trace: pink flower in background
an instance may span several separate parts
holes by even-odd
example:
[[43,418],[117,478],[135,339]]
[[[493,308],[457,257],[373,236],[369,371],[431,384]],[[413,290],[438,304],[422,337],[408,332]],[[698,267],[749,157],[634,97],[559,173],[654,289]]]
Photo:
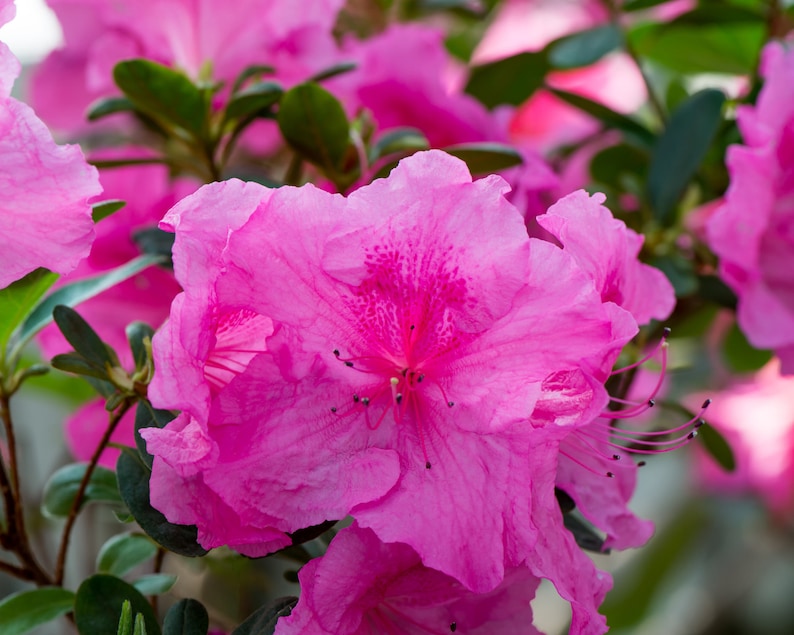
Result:
[[[81,407],[68,418],[65,427],[65,434],[67,445],[73,457],[78,461],[89,462],[109,426],[109,414],[105,407],[105,399],[99,399],[90,402]],[[135,409],[133,408],[124,415],[111,436],[110,441],[114,443],[135,447],[134,431]],[[120,451],[114,448],[106,448],[100,456],[99,464],[110,469],[115,469],[116,464]]]
[[707,226],[709,244],[720,258],[720,276],[738,295],[737,320],[752,345],[764,349],[774,349],[781,360],[781,371],[785,374],[794,374],[794,270],[791,263],[794,250],[794,51],[785,49],[781,44],[771,43],[763,50],[762,71],[765,82],[755,105],[740,107],[737,122],[747,145],[730,147],[727,160],[731,183],[726,193],[724,205],[712,213]]
[[422,635],[429,633],[458,633],[468,635],[489,635],[540,634],[532,625],[532,610],[530,604],[540,580],[523,567],[508,571],[503,582],[492,591],[482,594],[474,594],[452,578],[424,565],[415,551],[406,545],[398,543],[383,544],[371,530],[354,525],[341,531],[332,541],[325,556],[310,562],[300,570],[301,598],[290,616],[278,619],[275,635],[385,635],[389,634]]
[[290,85],[335,62],[335,47],[331,32],[342,0],[313,0],[301,3],[300,12],[290,0],[242,0],[236,2],[232,12],[226,4],[210,0],[48,0],[63,25],[65,46],[51,54],[37,69],[31,83],[31,99],[48,124],[59,130],[74,132],[85,128],[84,111],[94,99],[118,93],[112,81],[112,67],[121,60],[142,57],[182,69],[195,80],[208,70],[210,79],[230,82],[246,67],[253,64],[268,64],[275,68],[275,78]]
[[[602,386],[594,380],[575,383],[559,412],[551,405],[540,422],[530,420],[545,377],[554,372],[579,369],[583,360],[616,352],[634,333],[634,326],[618,319],[571,257],[552,244],[528,239],[521,215],[504,200],[505,184],[498,176],[473,182],[463,162],[433,150],[405,159],[391,174],[342,198],[310,187],[261,190],[262,203],[238,229],[203,225],[190,239],[220,246],[203,268],[198,261],[189,273],[210,282],[204,293],[221,307],[232,304],[273,320],[265,348],[213,395],[210,389],[209,416],[199,412],[175,426],[143,431],[155,459],[151,498],[169,519],[194,523],[207,533],[224,530],[207,510],[201,493],[178,505],[169,492],[185,477],[196,492],[209,492],[235,512],[242,524],[289,532],[351,513],[386,542],[404,542],[418,553],[425,565],[451,576],[473,591],[490,591],[501,582],[505,568],[527,560],[536,539],[526,487],[535,480],[533,453],[554,430],[591,421],[607,402]],[[218,188],[204,188],[179,209],[179,219],[212,217],[215,210],[249,209],[251,202],[240,203],[242,184],[228,181],[222,197]],[[205,440],[199,463],[185,457],[187,429]],[[167,348],[157,371],[167,383],[188,364],[167,362]],[[189,289],[173,323],[193,306]],[[181,259],[177,226],[176,263]],[[174,407],[168,397],[156,407]]]
[[[80,149],[75,146],[60,146],[55,143],[46,127],[29,107],[10,97],[10,90],[19,71],[19,64],[4,44],[0,43],[0,216],[0,289],[38,268],[45,267],[59,273],[68,273],[87,255],[94,237],[93,221],[88,201],[101,192],[96,170],[87,164]],[[14,15],[14,5],[4,1],[0,11],[0,25]]]
[[727,472],[716,464],[704,451],[699,453],[701,459],[697,465],[701,480],[708,489],[730,493],[752,493],[760,497],[772,512],[782,517],[789,516],[794,508],[794,378],[780,376],[780,361],[775,359],[750,378],[739,380],[725,390],[714,395],[714,402],[709,413],[709,423],[723,434],[733,450],[736,461],[736,471]]

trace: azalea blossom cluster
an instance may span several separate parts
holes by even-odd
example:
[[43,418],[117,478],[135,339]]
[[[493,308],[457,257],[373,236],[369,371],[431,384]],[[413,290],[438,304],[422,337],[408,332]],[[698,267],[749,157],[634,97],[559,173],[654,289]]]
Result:
[[[300,554],[300,596],[273,606],[246,632],[306,635],[398,633],[534,634],[532,601],[543,579],[571,606],[570,634],[597,635],[609,630],[600,608],[613,581],[585,552],[645,546],[655,528],[629,508],[643,458],[688,446],[703,425],[714,387],[686,396],[683,407],[666,399],[670,320],[684,322],[715,301],[734,310],[749,343],[778,355],[757,380],[725,380],[735,390],[709,411],[737,454],[736,479],[763,490],[780,518],[791,510],[791,462],[780,457],[778,468],[744,450],[751,413],[730,422],[759,390],[779,406],[773,444],[784,447],[792,421],[778,372],[794,373],[792,314],[794,54],[781,42],[764,47],[757,100],[737,109],[743,144],[730,147],[721,191],[677,154],[664,156],[672,138],[704,137],[703,158],[714,141],[686,125],[710,117],[722,124],[725,95],[712,89],[686,96],[680,109],[661,104],[628,32],[702,20],[695,2],[667,2],[643,12],[619,2],[508,0],[490,6],[489,25],[456,58],[451,17],[429,21],[400,4],[332,1],[246,0],[230,8],[215,2],[49,0],[64,30],[64,44],[31,72],[29,106],[10,96],[20,64],[0,42],[0,286],[15,316],[0,320],[0,394],[7,449],[0,465],[0,490],[9,522],[0,528],[0,544],[20,560],[6,572],[67,594],[53,615],[70,613],[81,635],[99,626],[98,605],[120,605],[107,623],[126,635],[160,631],[159,620],[137,587],[121,580],[130,553],[195,555],[233,551],[249,559]],[[80,467],[50,480],[43,498],[47,514],[67,518],[53,574],[39,564],[27,538],[9,400],[38,366],[23,368],[22,351],[32,337],[52,367],[85,377],[100,395],[69,417],[64,436]],[[70,532],[85,501],[113,502],[148,535],[111,539],[99,553],[98,572],[73,592],[63,587]],[[184,599],[164,619],[165,635],[180,618],[210,625],[205,607]],[[675,414],[656,428],[642,420],[659,401]],[[694,201],[712,208],[700,231],[688,215]],[[712,430],[711,454],[734,459],[722,436]],[[539,68],[531,90],[503,79]],[[644,394],[634,381],[644,366],[659,370]],[[704,481],[729,482],[715,465],[703,463]],[[14,15],[13,0],[0,0],[0,26]],[[119,487],[100,495],[94,479],[109,478]],[[671,196],[658,193],[659,174],[669,177]],[[636,38],[652,55],[658,43]],[[55,144],[52,134],[83,146]],[[659,130],[643,122],[656,114]]]

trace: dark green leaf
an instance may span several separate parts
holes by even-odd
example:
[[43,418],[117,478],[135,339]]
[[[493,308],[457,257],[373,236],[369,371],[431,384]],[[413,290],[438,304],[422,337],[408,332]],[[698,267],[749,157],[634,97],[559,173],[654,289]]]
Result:
[[139,577],[132,583],[135,588],[144,595],[150,596],[155,595],[159,595],[170,591],[173,587],[177,580],[177,576],[168,574],[150,574]]
[[226,107],[225,116],[226,120],[237,119],[242,119],[270,109],[274,104],[278,103],[284,93],[282,86],[276,82],[262,81],[252,84],[234,95]]
[[118,631],[123,604],[126,599],[131,603],[131,614],[141,614],[145,620],[146,630],[149,635],[160,635],[160,628],[151,606],[144,596],[132,586],[115,576],[104,574],[96,574],[84,580],[78,589],[74,609],[76,626],[80,635],[89,635],[110,634]]
[[64,305],[73,307],[86,300],[91,298],[125,280],[132,277],[152,265],[162,262],[162,258],[151,256],[142,256],[104,274],[91,278],[81,280],[71,284],[62,286],[38,304],[25,320],[21,326],[19,342],[15,348],[20,347],[52,320],[53,309],[58,305]]
[[357,68],[357,62],[340,62],[329,67],[309,77],[306,81],[311,82],[318,82],[343,74],[353,71]]
[[333,520],[329,521],[326,521],[320,524],[298,530],[290,534],[289,535],[292,542],[292,546],[298,545],[313,540],[332,528],[338,521]]
[[623,144],[609,146],[597,153],[590,162],[590,174],[596,182],[613,187],[619,191],[624,191],[627,178],[633,177],[637,179],[642,179],[648,164],[649,154],[632,145]]
[[[56,471],[50,478],[45,486],[43,495],[42,508],[45,514],[54,517],[68,517],[80,484],[86,472],[87,464],[77,463],[65,466]],[[101,466],[96,466],[91,476],[83,497],[81,507],[90,502],[101,502],[110,503],[117,506],[123,506],[116,481],[116,475],[110,470]]]
[[603,56],[619,47],[621,43],[621,33],[617,25],[609,24],[569,35],[551,43],[548,47],[548,61],[554,68],[569,69],[590,65],[600,60]]
[[429,149],[429,143],[426,137],[420,130],[413,128],[406,127],[393,129],[379,137],[372,145],[370,149],[370,161],[373,162],[385,156],[396,153],[411,153],[417,151]]
[[95,224],[126,206],[126,202],[121,200],[108,200],[92,204],[92,218]]
[[111,537],[102,547],[97,557],[96,567],[98,572],[119,576],[124,575],[137,566],[154,557],[157,552],[157,547],[147,536],[140,534],[132,534],[126,533]]
[[544,53],[521,53],[514,56],[472,68],[465,92],[475,97],[489,109],[502,104],[520,105],[542,86],[546,74],[549,69],[548,61]]
[[140,526],[148,535],[165,548],[178,554],[190,557],[203,556],[208,552],[197,543],[197,526],[177,525],[169,523],[162,514],[151,506],[149,485],[150,471],[138,457],[129,452],[122,452],[117,463],[118,486],[122,498]]
[[234,82],[232,89],[232,94],[236,94],[240,89],[248,80],[263,75],[272,74],[276,71],[272,66],[260,65],[252,65],[243,70]]
[[576,94],[552,88],[547,88],[551,93],[566,102],[594,117],[609,127],[618,129],[630,135],[643,144],[649,146],[655,141],[655,135],[643,125],[631,118],[616,112],[603,105]]
[[96,121],[110,115],[122,112],[133,112],[135,107],[132,101],[124,97],[109,97],[99,99],[90,105],[86,113],[86,118],[90,121]]
[[132,352],[136,370],[143,368],[147,364],[152,339],[154,335],[154,330],[146,323],[140,321],[136,321],[127,325],[125,332]]
[[575,501],[571,497],[568,493],[563,490],[555,487],[555,496],[563,514],[567,514],[573,511],[576,507]]
[[175,234],[171,232],[167,232],[156,227],[137,230],[131,235],[133,239],[142,254],[154,256],[170,262],[172,255],[172,250],[175,239]]
[[673,22],[674,25],[687,24],[706,26],[717,24],[737,23],[742,24],[756,23],[763,24],[765,19],[764,12],[759,5],[753,8],[739,6],[725,1],[716,4],[703,4],[686,13],[677,16]]
[[299,598],[288,596],[279,598],[257,610],[233,631],[231,635],[271,635],[275,632],[276,623],[279,617],[286,616],[290,614]]
[[676,219],[674,212],[676,204],[694,175],[707,152],[722,121],[722,109],[726,96],[720,91],[713,89],[706,89],[695,94],[685,101],[672,114],[664,131],[653,148],[647,183],[648,196],[656,218],[663,226],[672,226]]
[[722,351],[724,359],[731,370],[737,373],[754,372],[764,366],[772,358],[773,352],[766,350],[760,350],[753,347],[748,341],[738,325],[734,323],[723,341]]
[[73,309],[64,305],[59,305],[53,308],[53,318],[57,326],[68,342],[72,345],[76,352],[83,356],[88,363],[93,364],[100,368],[117,365],[118,360],[113,358],[104,342],[99,337],[90,325]]
[[674,253],[669,255],[657,257],[652,259],[649,264],[661,270],[667,277],[673,286],[677,298],[689,296],[697,292],[698,288],[698,280],[695,274],[692,262],[688,260],[678,253]]
[[445,152],[465,161],[473,176],[491,174],[501,170],[519,165],[523,162],[521,155],[512,147],[495,143],[477,143],[460,144],[443,148]]
[[707,424],[702,426],[698,430],[698,435],[702,440],[702,444],[708,452],[723,469],[729,472],[735,470],[736,466],[735,457],[731,448],[724,436],[716,429]]
[[113,74],[116,83],[137,109],[156,120],[177,126],[190,133],[199,139],[203,138],[208,115],[208,104],[202,91],[190,79],[180,72],[149,60],[135,59],[120,62],[114,67]]
[[659,5],[669,1],[670,0],[630,0],[622,5],[622,11],[627,12],[641,10]]
[[292,88],[282,97],[277,118],[279,127],[286,141],[305,158],[329,172],[335,172],[340,170],[349,145],[349,124],[342,105],[333,95],[317,84],[303,83]]
[[36,303],[58,279],[59,275],[40,267],[0,291],[0,305],[2,309],[0,313],[0,359],[14,330],[28,315]]
[[577,544],[580,548],[597,553],[609,553],[609,549],[604,549],[604,539],[596,533],[592,527],[571,513],[563,515],[564,526],[572,533]]
[[712,302],[720,306],[735,310],[738,302],[736,295],[717,275],[703,275],[698,277],[699,289],[699,294],[702,299]]
[[136,446],[140,456],[150,470],[152,466],[153,458],[147,451],[145,442],[140,435],[140,429],[151,427],[163,428],[166,424],[174,419],[175,415],[169,411],[165,410],[154,409],[148,401],[140,400],[137,406],[134,426]]
[[85,359],[81,354],[72,352],[74,353],[60,354],[55,356],[51,361],[52,366],[59,370],[77,375],[94,377],[103,380],[108,380],[108,373],[106,369]]
[[164,619],[163,628],[163,635],[206,635],[209,627],[209,619],[207,611],[201,603],[193,599],[182,599],[170,608]]
[[24,635],[35,628],[71,611],[74,604],[75,594],[68,590],[56,587],[45,587],[36,589],[18,592],[3,598],[0,602],[0,632],[4,635]]

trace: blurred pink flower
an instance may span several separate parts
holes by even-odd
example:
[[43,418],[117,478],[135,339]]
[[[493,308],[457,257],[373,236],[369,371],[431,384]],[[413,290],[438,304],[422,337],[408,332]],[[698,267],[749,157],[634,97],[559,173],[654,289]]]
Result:
[[791,265],[794,251],[794,50],[786,50],[781,44],[771,43],[763,50],[762,71],[765,82],[755,105],[740,107],[737,122],[747,145],[729,147],[727,162],[732,182],[726,192],[724,205],[712,213],[707,226],[707,234],[710,246],[720,258],[720,275],[738,296],[737,318],[740,326],[750,342],[758,348],[775,350],[782,362],[781,371],[785,374],[794,374],[794,270]]
[[709,412],[709,423],[723,434],[733,450],[736,460],[736,471],[727,472],[716,464],[705,452],[699,452],[700,460],[697,465],[701,482],[709,489],[732,493],[753,493],[766,503],[772,512],[782,517],[789,517],[794,508],[794,378],[780,376],[780,361],[774,359],[751,378],[735,381],[728,389],[713,395],[714,401]]
[[532,609],[530,604],[540,581],[525,568],[512,569],[506,573],[504,581],[489,593],[475,594],[447,575],[426,567],[415,551],[405,544],[381,542],[372,530],[352,525],[334,537],[325,555],[311,561],[300,570],[301,598],[290,616],[278,619],[275,635],[423,635],[429,633],[460,633],[468,635],[541,635],[532,625]]
[[[581,372],[582,360],[615,355],[636,330],[625,312],[602,301],[589,278],[556,245],[528,239],[520,213],[504,200],[505,182],[497,176],[472,182],[464,163],[443,153],[434,150],[407,158],[389,175],[342,198],[309,186],[271,190],[233,181],[204,187],[165,219],[176,230],[175,263],[184,259],[180,239],[182,223],[195,223],[189,233],[190,244],[215,254],[176,272],[186,289],[170,322],[192,313],[207,343],[196,353],[182,348],[171,357],[178,325],[156,342],[160,380],[175,387],[154,405],[170,409],[196,395],[213,337],[212,316],[238,309],[272,319],[272,331],[261,329],[268,349],[231,366],[227,384],[201,390],[207,398],[166,428],[143,431],[155,458],[151,500],[173,522],[196,523],[205,547],[227,544],[226,515],[209,510],[225,504],[242,526],[289,532],[351,513],[383,541],[407,543],[430,566],[451,576],[473,591],[490,591],[501,582],[506,568],[527,560],[537,537],[531,515],[538,512],[525,493],[529,482],[553,492],[553,472],[534,473],[546,440],[594,418],[607,403],[602,384]],[[573,385],[559,410],[549,403],[542,420],[530,420],[545,376],[568,369],[585,377]],[[176,502],[171,494],[177,483],[191,490],[190,498]],[[236,220],[226,226],[217,209],[234,212]]]
[[[19,63],[4,44],[0,43],[0,216],[0,289],[41,266],[60,273],[69,273],[87,255],[94,237],[94,228],[88,201],[101,192],[96,170],[87,164],[78,146],[56,145],[46,127],[28,106],[10,97],[10,91],[19,72]],[[6,0],[0,7],[0,25],[14,16],[14,6]]]
[[291,0],[238,0],[231,11],[226,4],[209,0],[48,0],[64,28],[65,46],[51,54],[37,69],[31,82],[31,98],[47,123],[59,130],[75,133],[85,126],[84,111],[97,98],[117,93],[112,77],[112,67],[121,60],[142,57],[181,69],[194,79],[202,78],[230,83],[246,66],[265,63],[275,68],[275,78],[290,85],[335,62],[336,46],[330,33],[343,0],[313,0],[301,2],[300,11]]
[[[87,403],[70,416],[65,425],[65,434],[67,445],[74,458],[78,461],[89,461],[93,455],[108,427],[109,421],[109,414],[105,407],[105,399],[98,399]],[[131,409],[124,415],[111,436],[110,441],[114,443],[135,447],[134,430],[135,409]],[[110,469],[115,469],[116,462],[120,451],[114,448],[106,448],[100,456],[99,464]]]

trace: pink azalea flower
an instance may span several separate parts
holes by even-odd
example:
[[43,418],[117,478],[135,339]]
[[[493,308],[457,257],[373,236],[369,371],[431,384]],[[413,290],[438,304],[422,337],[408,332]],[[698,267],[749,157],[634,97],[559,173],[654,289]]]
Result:
[[31,82],[32,99],[44,119],[53,127],[70,132],[83,129],[85,108],[95,99],[117,93],[112,80],[112,67],[121,60],[142,57],[183,69],[192,79],[200,78],[206,64],[212,79],[230,82],[248,65],[267,64],[276,68],[276,78],[288,84],[296,83],[335,61],[335,44],[330,33],[343,0],[313,0],[301,3],[300,11],[292,1],[240,0],[231,12],[226,4],[208,0],[138,0],[134,2],[103,0],[48,0],[63,25],[66,45],[49,56],[37,70]]
[[781,359],[783,374],[794,374],[794,275],[790,264],[794,247],[794,51],[784,49],[782,45],[773,42],[763,50],[762,71],[765,82],[755,106],[744,106],[739,109],[738,120],[746,145],[730,147],[727,160],[731,181],[723,205],[711,215],[707,227],[709,244],[720,258],[720,276],[738,295],[737,321],[750,342],[758,348],[775,350]]
[[540,580],[524,568],[513,569],[506,574],[504,581],[491,592],[476,595],[447,575],[425,566],[412,548],[400,543],[382,543],[371,530],[354,525],[341,531],[332,541],[325,556],[311,561],[300,570],[301,598],[290,616],[278,619],[275,635],[423,635],[429,633],[456,633],[470,635],[487,635],[540,634],[532,625],[532,610],[530,604]]
[[714,403],[709,414],[709,422],[726,437],[736,457],[736,470],[728,473],[720,467],[704,452],[699,452],[700,459],[697,464],[699,479],[708,489],[729,493],[752,493],[760,497],[773,513],[781,517],[788,517],[794,508],[794,378],[780,376],[780,361],[775,359],[753,376],[733,383],[730,387],[714,396]]
[[[79,409],[66,420],[65,435],[68,448],[76,460],[86,462],[90,460],[108,427],[109,414],[105,407],[104,398],[90,402]],[[135,446],[134,429],[135,410],[131,409],[124,415],[111,436],[110,441],[114,443],[130,446]],[[120,451],[114,448],[106,448],[100,456],[99,464],[110,469],[114,470]]]
[[[68,273],[87,255],[95,234],[88,200],[101,193],[96,170],[87,164],[80,149],[75,146],[58,146],[46,128],[30,107],[8,96],[19,70],[19,64],[4,44],[0,43],[0,200],[0,289],[39,267],[45,267],[59,273]],[[0,24],[13,16],[14,5],[5,2],[0,10]]]
[[[155,406],[173,409],[194,399],[197,383],[209,384],[205,366],[214,345],[212,317],[242,311],[272,319],[272,328],[259,328],[267,347],[245,348],[243,365],[230,350],[229,379],[203,389],[204,401],[183,414],[177,425],[143,431],[155,460],[151,499],[172,521],[197,524],[204,546],[224,545],[225,515],[214,517],[205,502],[211,498],[233,510],[242,525],[289,532],[351,513],[386,542],[403,542],[414,549],[426,565],[451,576],[473,591],[490,591],[502,581],[505,568],[526,561],[536,540],[526,486],[536,478],[532,456],[554,430],[590,422],[607,403],[602,384],[580,371],[584,360],[612,355],[636,332],[633,320],[612,304],[604,304],[588,276],[557,246],[528,238],[519,212],[504,200],[505,184],[498,176],[472,182],[464,163],[435,150],[407,158],[389,175],[342,198],[310,187],[270,190],[233,181],[203,188],[165,220],[176,229],[175,262],[191,263],[176,272],[186,291],[172,313],[172,328],[155,341],[161,382],[175,385]],[[547,375],[568,370],[585,377],[569,387],[568,398],[548,407],[537,423],[530,419]],[[200,461],[184,457],[189,445],[181,430],[204,438]],[[170,494],[179,479],[189,479],[192,500],[175,502]],[[189,325],[201,324],[203,346],[188,351]],[[228,226],[218,211],[232,211],[236,218]],[[182,223],[191,223],[187,238],[181,243]],[[178,324],[187,314],[197,316],[183,328]],[[189,250],[212,252],[194,259]]]

